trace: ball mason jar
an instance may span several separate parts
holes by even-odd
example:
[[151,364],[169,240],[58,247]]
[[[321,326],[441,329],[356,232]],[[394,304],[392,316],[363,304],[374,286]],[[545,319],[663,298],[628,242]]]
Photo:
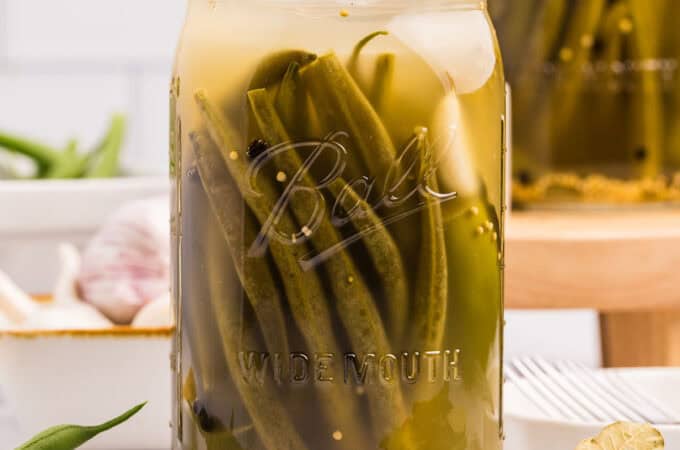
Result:
[[680,12],[680,2],[661,0],[489,0],[489,6],[499,31],[508,80],[512,87],[514,136],[513,155],[514,186],[513,195],[516,204],[527,206],[598,206],[680,203],[680,28],[677,23]]
[[179,320],[173,363],[175,382],[173,449],[312,450],[489,450],[501,448],[501,351],[503,248],[504,79],[498,44],[483,0],[366,0],[361,2],[312,0],[190,0],[171,85],[171,166],[173,189],[174,296]]

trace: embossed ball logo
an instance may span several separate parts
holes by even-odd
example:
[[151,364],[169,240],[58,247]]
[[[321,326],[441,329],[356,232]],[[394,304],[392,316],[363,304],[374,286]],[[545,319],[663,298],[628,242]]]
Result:
[[[278,182],[285,182],[285,186],[248,251],[248,257],[259,257],[265,255],[271,238],[285,245],[302,245],[314,238],[315,233],[329,214],[333,226],[340,228],[350,223],[355,216],[367,214],[365,205],[382,214],[380,223],[360,230],[320,251],[305,255],[299,262],[303,270],[309,270],[351,245],[361,240],[365,235],[404,219],[421,211],[429,202],[444,203],[457,198],[457,192],[439,192],[431,181],[435,177],[439,161],[431,150],[433,146],[427,140],[427,129],[420,128],[392,164],[385,178],[362,176],[349,180],[342,178],[351,156],[343,142],[349,140],[349,134],[341,131],[330,134],[322,140],[299,142],[286,142],[270,147],[256,155],[246,172],[247,188],[246,195],[261,196],[257,188],[259,178],[268,176],[265,169],[268,164],[287,152],[294,152],[301,156],[302,163],[291,175],[280,171],[277,175]],[[305,211],[305,217],[298,231],[292,233],[281,230],[278,225],[283,215],[292,208]],[[328,206],[323,194],[324,188],[336,191],[334,203]],[[322,177],[311,177],[311,173],[322,166],[325,171]]]

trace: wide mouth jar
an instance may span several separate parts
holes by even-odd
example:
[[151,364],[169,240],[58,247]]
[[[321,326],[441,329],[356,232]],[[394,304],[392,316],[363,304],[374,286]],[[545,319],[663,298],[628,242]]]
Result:
[[176,344],[174,450],[241,448],[249,450],[441,450],[455,447],[482,450],[500,450],[502,279],[504,255],[504,175],[505,85],[499,47],[483,1],[383,1],[193,0],[179,45],[171,89],[171,168],[173,183],[174,296],[179,320]]

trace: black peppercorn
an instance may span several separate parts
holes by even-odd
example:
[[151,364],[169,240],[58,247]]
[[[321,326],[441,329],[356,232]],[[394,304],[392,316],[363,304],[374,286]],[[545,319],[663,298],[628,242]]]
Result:
[[648,154],[647,149],[643,146],[642,146],[635,149],[633,154],[636,161],[643,161],[647,158]]
[[193,404],[193,411],[197,419],[198,423],[202,430],[209,432],[214,430],[218,427],[218,422],[214,418],[210,416],[205,407],[200,401],[195,401]]
[[255,159],[269,148],[269,144],[265,141],[261,139],[256,139],[248,146],[247,153],[248,158]]
[[530,172],[525,170],[523,170],[518,172],[517,177],[518,180],[522,185],[527,186],[531,184],[533,180],[533,178]]

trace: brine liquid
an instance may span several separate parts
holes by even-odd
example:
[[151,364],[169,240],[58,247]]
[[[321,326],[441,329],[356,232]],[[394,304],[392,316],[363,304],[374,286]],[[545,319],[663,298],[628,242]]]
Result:
[[[477,2],[452,2],[449,10],[407,10],[405,5],[386,10],[356,7],[293,9],[285,2],[193,2],[181,41],[171,90],[172,118],[171,168],[174,184],[174,294],[179,322],[175,354],[175,404],[173,436],[175,449],[312,450],[493,450],[501,448],[501,344],[503,241],[503,168],[504,86],[501,63],[491,25]],[[381,30],[389,31],[371,38],[353,60],[353,48],[364,37]],[[437,21],[446,21],[449,44],[436,37]]]

